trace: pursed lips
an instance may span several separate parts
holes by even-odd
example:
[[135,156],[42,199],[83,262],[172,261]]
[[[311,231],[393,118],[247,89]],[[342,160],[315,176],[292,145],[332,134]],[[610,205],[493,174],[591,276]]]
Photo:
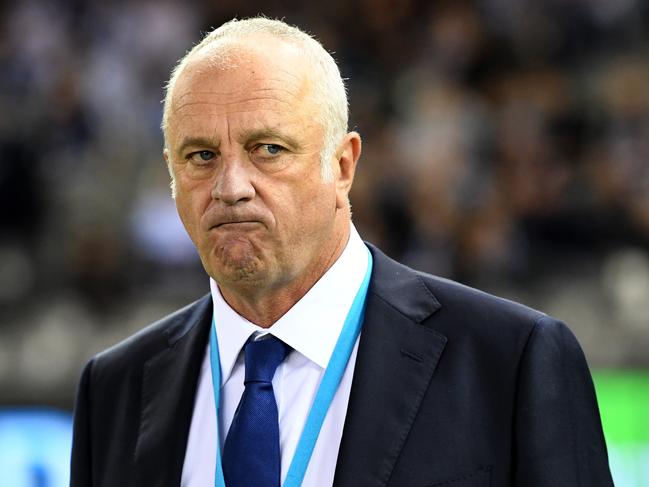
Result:
[[228,228],[233,227],[238,227],[245,228],[249,226],[253,226],[262,223],[257,220],[232,220],[218,223],[212,226],[210,229]]
[[265,225],[263,217],[250,213],[240,213],[240,214],[224,212],[225,213],[217,214],[213,213],[205,216],[203,220],[204,228],[209,232],[220,229],[225,230],[229,228],[233,230],[237,229],[241,230],[254,229],[255,226],[261,225]]

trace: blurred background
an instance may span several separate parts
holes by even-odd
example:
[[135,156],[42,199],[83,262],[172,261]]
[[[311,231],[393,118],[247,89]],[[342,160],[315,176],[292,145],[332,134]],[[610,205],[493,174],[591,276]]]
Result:
[[210,28],[232,18],[264,13],[309,30],[334,54],[349,85],[352,127],[363,135],[364,150],[352,195],[355,222],[362,235],[405,263],[539,308],[567,322],[582,343],[594,374],[617,487],[649,486],[649,3],[641,0],[376,0],[282,1],[27,0],[0,3],[0,486],[66,486],[71,408],[81,366],[93,354],[209,291],[207,277],[177,218],[162,157],[160,124],[164,84],[174,63]]

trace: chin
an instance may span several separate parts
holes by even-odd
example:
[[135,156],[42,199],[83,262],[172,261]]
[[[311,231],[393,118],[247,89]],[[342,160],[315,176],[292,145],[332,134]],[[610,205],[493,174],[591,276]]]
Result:
[[248,242],[237,245],[222,246],[216,249],[211,260],[210,265],[212,272],[209,274],[220,277],[217,281],[233,282],[252,282],[260,280],[264,273],[264,267],[262,261]]

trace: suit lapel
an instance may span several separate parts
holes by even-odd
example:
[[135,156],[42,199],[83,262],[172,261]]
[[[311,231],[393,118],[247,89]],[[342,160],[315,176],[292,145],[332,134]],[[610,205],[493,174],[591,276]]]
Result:
[[366,310],[345,424],[342,437],[334,483],[335,487],[386,486],[394,466],[404,444],[445,345],[447,339],[437,332],[420,324],[441,306],[415,272],[389,259],[370,245],[374,258],[374,269],[366,304]]
[[208,294],[189,310],[178,313],[177,319],[168,327],[166,347],[146,361],[143,368],[142,403],[139,431],[135,453],[135,461],[138,481],[138,485],[155,486],[180,485],[182,469],[200,367],[205,353],[211,318],[211,299]]

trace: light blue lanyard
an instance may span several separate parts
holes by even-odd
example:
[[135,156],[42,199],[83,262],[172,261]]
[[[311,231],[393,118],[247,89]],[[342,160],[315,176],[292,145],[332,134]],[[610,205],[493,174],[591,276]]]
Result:
[[[371,275],[373,261],[370,252],[367,248],[368,263],[366,273],[349,311],[317,392],[283,484],[283,487],[297,487],[301,485],[324,420],[347,366],[351,354],[360,332],[364,316],[364,309],[365,299]],[[210,337],[210,359],[218,430],[218,423],[220,399],[220,361],[214,321],[213,319]],[[215,487],[225,487],[218,437],[217,439],[215,477]]]

